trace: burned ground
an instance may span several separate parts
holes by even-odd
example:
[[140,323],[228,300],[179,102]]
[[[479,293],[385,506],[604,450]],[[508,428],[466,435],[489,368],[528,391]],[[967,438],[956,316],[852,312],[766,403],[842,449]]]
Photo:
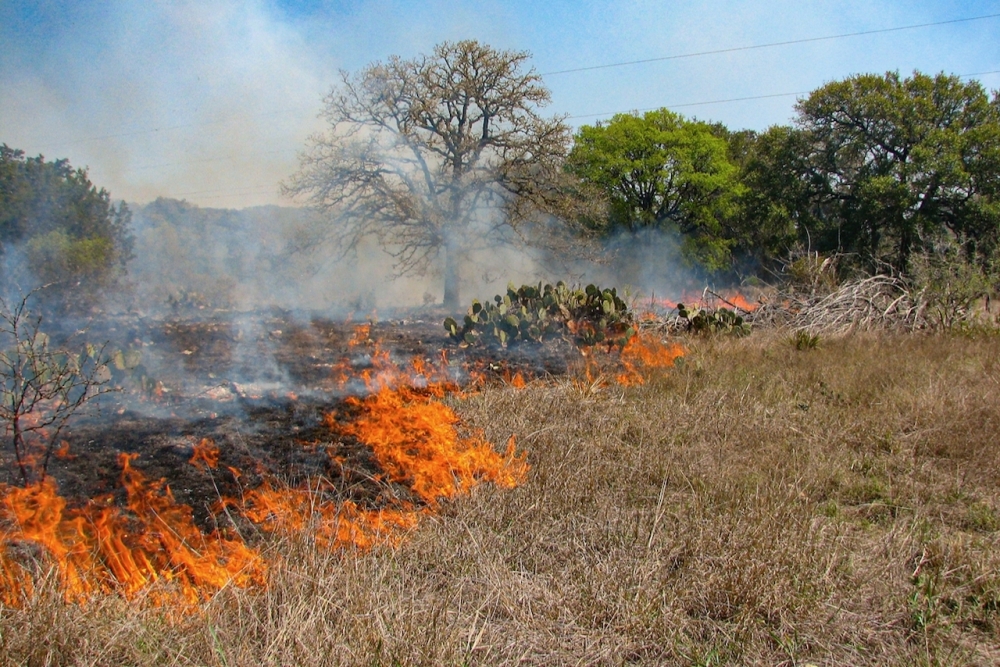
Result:
[[[446,374],[456,385],[505,381],[518,374],[530,377],[562,375],[582,357],[572,342],[556,339],[543,346],[496,349],[459,347],[447,337],[437,318],[407,317],[360,323],[274,309],[249,313],[214,312],[163,318],[128,316],[72,324],[73,340],[108,344],[108,350],[141,350],[140,365],[115,374],[123,391],[107,396],[63,432],[69,453],[52,458],[48,469],[70,507],[96,502],[124,503],[119,455],[137,454],[131,465],[149,479],[165,481],[177,501],[192,507],[196,521],[206,531],[233,517],[211,509],[222,498],[235,498],[271,479],[293,487],[312,479],[323,479],[339,500],[350,500],[362,507],[379,508],[390,502],[416,500],[405,486],[385,481],[370,449],[351,437],[334,433],[324,422],[325,416],[347,414],[346,397],[368,392],[362,374],[373,369],[373,354],[387,353],[392,362],[403,367],[418,359]],[[190,463],[195,445],[207,438],[219,449],[219,465],[214,469]],[[16,468],[5,451],[0,483],[19,484]]]

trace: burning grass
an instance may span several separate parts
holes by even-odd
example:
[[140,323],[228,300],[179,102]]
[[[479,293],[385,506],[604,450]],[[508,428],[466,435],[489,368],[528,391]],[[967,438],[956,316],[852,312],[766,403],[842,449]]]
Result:
[[[576,664],[996,664],[1000,656],[1000,471],[1000,338],[990,337],[868,335],[821,341],[817,349],[797,350],[786,333],[741,339],[701,338],[692,340],[682,362],[633,386],[557,379],[529,381],[522,389],[495,383],[461,399],[443,399],[472,433],[478,428],[485,442],[503,442],[515,434],[532,470],[514,490],[486,484],[444,502],[397,543],[375,541],[368,550],[329,550],[304,531],[279,532],[268,544],[267,586],[221,589],[191,613],[179,617],[152,603],[168,582],[158,582],[126,602],[116,596],[99,597],[86,607],[64,602],[58,576],[42,577],[23,608],[0,610],[0,662],[7,664]],[[338,427],[370,415],[373,429],[381,428],[375,393],[340,414]]]

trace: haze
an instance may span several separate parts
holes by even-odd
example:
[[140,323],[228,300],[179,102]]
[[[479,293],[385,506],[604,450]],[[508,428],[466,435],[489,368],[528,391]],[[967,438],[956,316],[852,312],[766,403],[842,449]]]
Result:
[[[74,166],[89,167],[92,182],[108,189],[114,198],[142,204],[161,196],[183,199],[202,206],[240,208],[264,204],[294,204],[279,194],[277,185],[297,168],[296,156],[310,133],[322,129],[316,115],[340,68],[353,70],[396,53],[406,58],[429,51],[439,41],[474,38],[499,48],[529,50],[540,73],[634,60],[1000,14],[1000,2],[753,1],[685,3],[651,0],[632,2],[444,2],[283,0],[171,2],[34,2],[5,0],[0,13],[0,142],[49,158],[68,158]],[[795,95],[711,104],[695,103],[807,91],[852,73],[894,70],[975,74],[989,90],[1000,87],[1000,45],[996,39],[1000,17],[861,36],[544,76],[554,99],[547,112],[569,115],[571,124],[591,123],[617,112],[665,106],[736,128],[761,128],[790,120]]]

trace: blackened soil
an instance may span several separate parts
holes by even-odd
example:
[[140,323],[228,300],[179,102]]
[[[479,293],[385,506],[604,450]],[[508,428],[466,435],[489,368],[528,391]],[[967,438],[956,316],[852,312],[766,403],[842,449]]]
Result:
[[[136,367],[115,370],[115,380],[123,389],[71,423],[60,437],[69,443],[69,456],[51,458],[48,470],[71,507],[95,501],[125,504],[120,455],[135,454],[132,466],[152,481],[162,480],[177,501],[191,506],[200,525],[208,530],[227,515],[211,509],[222,498],[236,498],[269,480],[294,486],[322,479],[329,494],[369,507],[383,506],[391,499],[415,500],[406,488],[386,481],[369,449],[351,438],[342,437],[322,422],[327,413],[343,414],[345,395],[366,391],[359,378],[344,385],[340,377],[345,367],[354,378],[371,366],[375,340],[396,363],[406,367],[415,357],[440,366],[444,351],[449,375],[456,383],[503,381],[520,372],[526,378],[564,374],[582,357],[571,341],[555,340],[540,346],[523,346],[505,350],[459,347],[447,337],[439,320],[403,319],[369,323],[368,340],[359,340],[358,323],[275,311],[163,319],[126,316],[74,326],[70,341],[108,343],[108,349],[140,351],[141,361]],[[221,452],[218,467],[190,463],[195,445],[207,437]],[[0,483],[21,484],[9,447],[0,451]]]

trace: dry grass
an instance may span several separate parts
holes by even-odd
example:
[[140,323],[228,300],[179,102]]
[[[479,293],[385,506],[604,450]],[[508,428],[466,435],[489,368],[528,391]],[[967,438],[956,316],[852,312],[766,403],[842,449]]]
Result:
[[527,484],[510,492],[484,487],[421,524],[400,548],[363,553],[321,553],[303,540],[275,545],[283,560],[266,591],[223,591],[197,614],[167,614],[141,602],[104,599],[83,608],[62,604],[50,588],[25,610],[0,609],[0,663],[14,665],[259,665],[670,664],[867,665],[998,664],[1000,647],[1000,339],[886,335],[821,341],[819,349],[798,351],[783,333],[695,342],[684,364],[644,387],[594,389],[560,381],[486,391],[459,404],[464,419],[499,444],[515,433],[534,467]]

